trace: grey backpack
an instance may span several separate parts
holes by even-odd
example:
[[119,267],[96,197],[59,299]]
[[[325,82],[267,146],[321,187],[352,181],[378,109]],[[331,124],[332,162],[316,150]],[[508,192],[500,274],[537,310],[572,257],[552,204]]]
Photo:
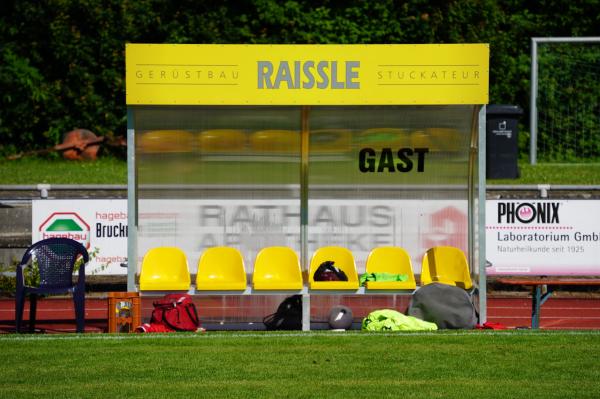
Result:
[[408,309],[408,315],[416,317],[422,320],[435,323],[439,329],[473,329],[477,323],[478,317],[471,294],[462,288],[440,283],[432,283],[418,288],[413,294]]

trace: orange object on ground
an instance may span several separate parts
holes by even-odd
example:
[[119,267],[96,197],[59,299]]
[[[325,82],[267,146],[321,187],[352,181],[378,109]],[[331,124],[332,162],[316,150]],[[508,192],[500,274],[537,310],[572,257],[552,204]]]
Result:
[[54,147],[55,150],[64,150],[63,155],[64,159],[77,160],[95,160],[101,143],[104,139],[104,137],[99,137],[89,130],[83,129],[75,129],[65,134],[62,143]]
[[113,333],[121,332],[130,333],[134,332],[134,329],[141,324],[141,299],[138,292],[110,292],[108,295],[108,332]]

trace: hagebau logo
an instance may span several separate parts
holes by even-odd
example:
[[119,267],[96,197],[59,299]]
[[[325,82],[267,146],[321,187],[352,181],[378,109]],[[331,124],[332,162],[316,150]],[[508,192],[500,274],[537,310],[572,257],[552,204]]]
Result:
[[40,238],[44,239],[56,237],[69,238],[79,242],[89,250],[90,244],[90,227],[77,213],[71,212],[54,212],[39,226]]

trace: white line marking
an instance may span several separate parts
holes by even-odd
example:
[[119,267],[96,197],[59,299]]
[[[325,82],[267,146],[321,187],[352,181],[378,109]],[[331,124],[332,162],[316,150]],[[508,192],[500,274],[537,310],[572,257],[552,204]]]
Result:
[[[54,335],[10,335],[0,336],[0,342],[5,341],[63,341],[86,340],[109,340],[164,339],[217,339],[240,338],[287,338],[291,337],[298,338],[311,338],[318,337],[339,339],[340,332],[332,333],[328,331],[318,332],[281,333],[266,332],[262,333],[246,333],[210,332],[202,334],[180,333],[156,334],[127,334],[120,335],[116,334]],[[579,330],[559,331],[553,330],[552,332],[527,330],[483,330],[424,332],[365,332],[352,330],[344,332],[341,336],[382,337],[395,337],[400,338],[408,336],[434,336],[441,337],[464,336],[476,337],[487,336],[577,336],[583,335],[600,336],[600,330]]]

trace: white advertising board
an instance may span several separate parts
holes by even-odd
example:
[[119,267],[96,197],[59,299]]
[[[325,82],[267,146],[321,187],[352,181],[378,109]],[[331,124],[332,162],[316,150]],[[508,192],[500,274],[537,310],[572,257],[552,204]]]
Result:
[[[141,200],[138,222],[138,268],[146,251],[157,246],[178,246],[186,252],[191,273],[195,273],[200,255],[205,248],[217,245],[230,245],[241,249],[245,259],[247,271],[251,272],[255,256],[261,248],[271,245],[288,245],[300,253],[300,213],[298,200]],[[309,255],[320,246],[339,245],[348,247],[354,254],[359,272],[364,272],[364,265],[370,250],[378,246],[395,245],[405,248],[411,256],[415,272],[419,274],[422,255],[427,248],[437,245],[452,245],[468,251],[466,201],[448,200],[417,201],[413,200],[362,201],[358,200],[310,200],[308,237]],[[127,200],[33,200],[32,219],[32,241],[57,236],[70,237],[83,243],[88,249],[91,258],[87,274],[126,274],[126,269],[119,266],[127,257]]]
[[[600,201],[588,200],[487,200],[486,205],[486,258],[492,265],[486,269],[489,275],[600,275]],[[258,249],[268,245],[287,245],[300,252],[300,218],[298,201],[287,200],[141,200],[140,205],[138,267],[145,252],[154,246],[173,245],[181,247],[187,254],[191,272],[195,273],[199,256],[204,248],[216,245],[232,245],[242,249],[249,273]],[[310,200],[308,239],[309,253],[323,245],[340,245],[349,247],[355,255],[359,272],[363,272],[368,252],[376,246],[395,245],[405,247],[411,256],[416,274],[420,271],[421,257],[427,248],[437,245],[454,245],[467,252],[467,224],[466,201],[437,200],[423,201],[404,200],[388,201],[328,200]],[[126,269],[119,266],[127,258],[127,201],[122,199],[112,200],[34,200],[32,206],[32,242],[53,236],[67,236],[82,242],[91,254],[88,274],[126,274]]]
[[486,258],[493,265],[486,270],[489,275],[600,275],[600,202],[592,200],[487,200],[486,205]]
[[127,269],[120,266],[127,259],[127,201],[120,199],[112,200],[108,199],[98,200],[80,199],[76,200],[32,200],[32,242],[52,237],[68,237],[80,242],[86,247],[90,255],[90,262],[86,268],[86,274],[127,274]]

